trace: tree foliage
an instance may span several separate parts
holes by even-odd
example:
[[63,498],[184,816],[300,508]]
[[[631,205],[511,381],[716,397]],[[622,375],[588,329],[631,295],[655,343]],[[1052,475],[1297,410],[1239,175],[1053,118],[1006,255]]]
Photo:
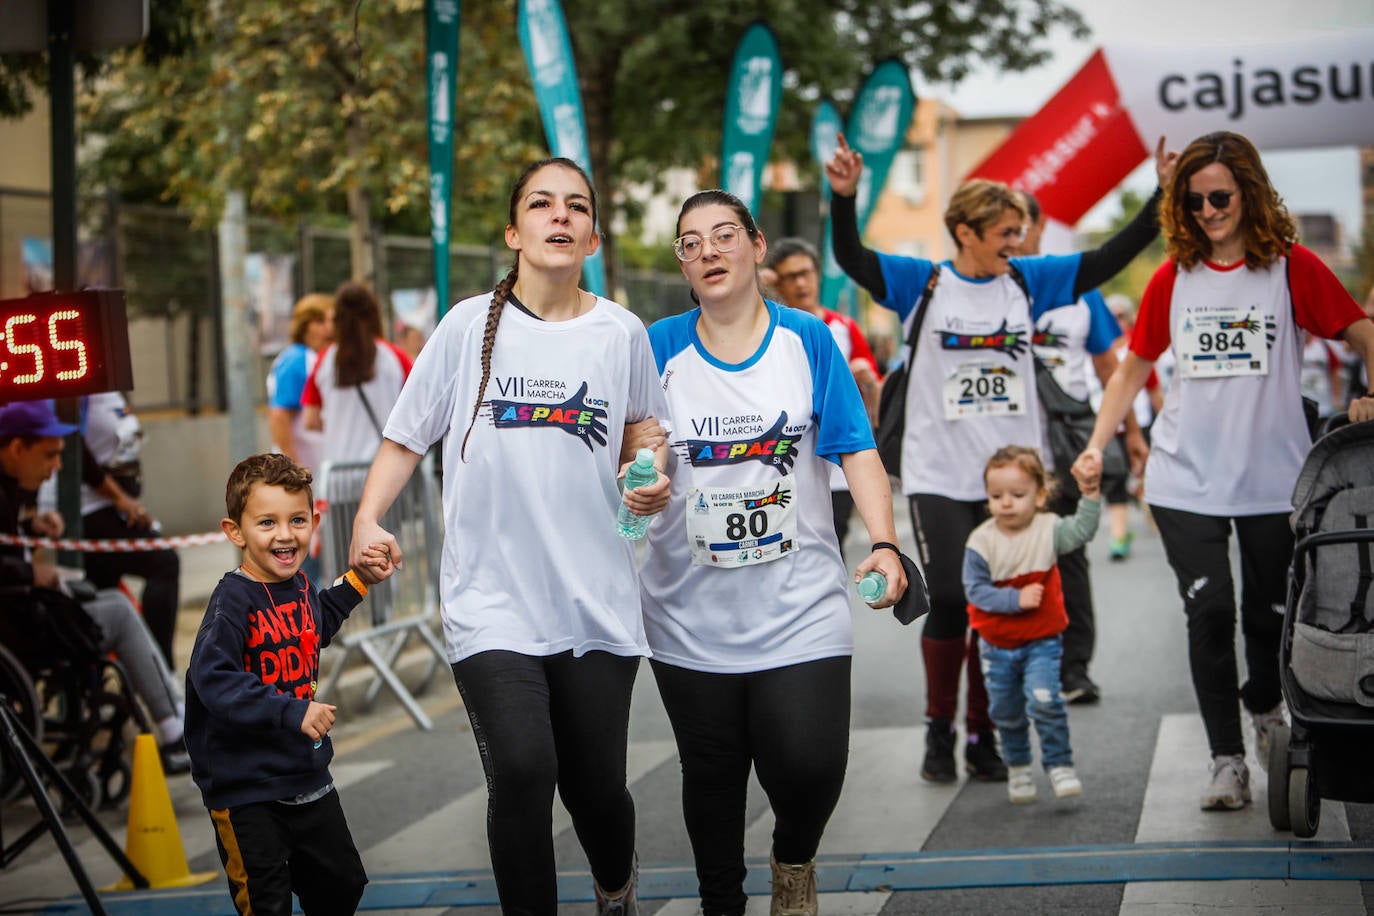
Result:
[[[219,0],[233,18],[212,22],[212,0],[158,0],[157,40],[113,56],[81,103],[82,133],[88,139],[85,180],[138,198],[167,200],[190,209],[205,223],[215,220],[226,188],[243,189],[253,212],[289,215],[332,213],[354,222],[362,205],[389,230],[425,232],[428,226],[423,0]],[[773,158],[805,160],[811,114],[817,99],[831,97],[844,108],[873,63],[897,56],[922,80],[958,81],[975,62],[1014,72],[1046,59],[1045,39],[1058,28],[1082,38],[1088,33],[1080,15],[1058,0],[749,0],[684,3],[666,0],[564,0],[587,117],[593,170],[602,200],[609,267],[615,265],[612,209],[634,210],[623,190],[632,182],[653,185],[669,167],[697,168],[703,185],[714,185],[729,68],[737,38],[754,19],[767,20],[777,33],[785,70],[783,100]],[[506,194],[519,168],[543,151],[543,134],[515,30],[515,0],[468,0],[461,5],[453,227],[455,241],[493,242],[506,220]],[[16,107],[9,94],[24,82],[0,68],[0,115]]]
[[[1123,269],[1100,287],[1100,291],[1104,296],[1119,293],[1125,295],[1138,304],[1141,296],[1149,280],[1167,257],[1163,235],[1157,237]],[[1112,219],[1106,229],[1092,237],[1091,244],[1099,244],[1125,227],[1135,216],[1150,198],[1127,188],[1119,196],[1120,210]]]

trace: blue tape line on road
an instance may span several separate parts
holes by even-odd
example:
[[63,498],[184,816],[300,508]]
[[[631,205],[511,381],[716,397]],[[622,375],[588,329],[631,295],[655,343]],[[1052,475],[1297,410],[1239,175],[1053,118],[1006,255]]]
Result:
[[[1374,880],[1374,848],[1349,843],[1289,842],[1258,843],[1220,842],[1216,843],[1168,843],[822,856],[817,860],[818,892],[895,891],[984,887],[1212,880]],[[490,871],[474,871],[372,876],[359,910],[424,909],[498,904],[495,886]],[[189,890],[135,891],[101,895],[110,916],[235,916],[227,891],[221,887]],[[641,865],[639,897],[644,900],[696,897],[698,883],[691,864]],[[560,903],[591,901],[591,877],[583,871],[559,874]],[[751,860],[745,891],[753,896],[768,894],[768,862]],[[83,900],[74,898],[41,911],[49,914],[88,912]]]

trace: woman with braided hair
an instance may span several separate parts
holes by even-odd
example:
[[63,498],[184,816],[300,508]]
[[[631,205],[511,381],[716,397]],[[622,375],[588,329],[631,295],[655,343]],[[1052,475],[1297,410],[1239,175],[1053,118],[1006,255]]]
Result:
[[[442,615],[449,659],[477,741],[488,783],[488,838],[503,912],[554,914],[558,906],[552,831],[552,795],[557,787],[590,863],[599,912],[635,912],[634,807],[626,786],[626,748],[631,690],[641,657],[648,654],[632,546],[615,531],[618,460],[625,424],[668,415],[647,334],[636,315],[577,286],[584,260],[598,248],[595,191],[577,164],[560,158],[540,161],[526,169],[512,191],[505,241],[516,254],[515,264],[493,292],[461,301],[446,314],[418,359],[388,422],[354,519],[352,556],[381,543],[399,567],[402,549],[379,521],[431,445],[443,438],[445,539],[441,576]],[[662,474],[656,484],[627,492],[622,499],[637,514],[654,514],[668,503],[668,480]]]

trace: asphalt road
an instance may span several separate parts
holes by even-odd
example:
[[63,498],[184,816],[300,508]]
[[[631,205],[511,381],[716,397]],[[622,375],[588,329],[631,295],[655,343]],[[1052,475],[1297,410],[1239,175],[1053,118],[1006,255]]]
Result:
[[[1207,779],[1208,755],[1188,676],[1182,610],[1158,540],[1137,514],[1135,552],[1127,563],[1108,563],[1105,532],[1090,546],[1100,636],[1092,673],[1104,692],[1099,705],[1071,707],[1072,738],[1084,796],[1057,802],[1042,775],[1038,804],[1012,807],[1002,786],[969,782],[937,787],[919,779],[924,698],[918,624],[907,628],[855,601],[856,644],[850,766],[845,790],[823,843],[820,860],[821,909],[829,914],[1125,913],[1131,916],[1228,912],[1367,914],[1374,898],[1374,808],[1326,801],[1317,838],[1300,842],[1268,825],[1265,775],[1252,760],[1255,804],[1237,813],[1201,812],[1196,800]],[[422,698],[437,727],[418,731],[385,694],[370,711],[362,709],[356,684],[341,691],[335,774],[351,826],[373,882],[363,904],[373,912],[495,914],[484,833],[485,791],[478,755],[448,671],[440,667]],[[680,778],[670,730],[646,665],[637,683],[631,723],[631,788],[636,802],[643,913],[696,913],[695,882],[679,804]],[[38,895],[42,912],[86,911],[70,902],[75,885],[46,837],[0,874],[0,902]],[[110,913],[232,913],[221,877],[199,889],[106,896]],[[168,781],[191,871],[219,871],[208,820],[188,776]],[[750,913],[767,913],[767,855],[772,821],[762,792],[754,785],[749,800]],[[590,912],[590,883],[581,851],[561,806],[554,817],[565,909]],[[119,874],[81,827],[73,836],[98,885]],[[4,811],[5,839],[34,817],[32,803],[20,799]],[[124,811],[102,813],[118,840],[124,838]],[[405,679],[416,684],[418,668],[409,667]]]

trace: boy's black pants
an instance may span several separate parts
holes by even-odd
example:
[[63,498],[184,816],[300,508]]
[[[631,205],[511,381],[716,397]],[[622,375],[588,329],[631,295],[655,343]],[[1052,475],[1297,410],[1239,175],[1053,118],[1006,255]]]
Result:
[[211,810],[218,850],[227,875],[230,892],[238,913],[259,916],[291,916],[293,891],[299,898],[302,911],[309,916],[348,916],[355,912],[368,879],[347,825],[337,791],[331,791],[320,799],[295,806],[274,801]]

